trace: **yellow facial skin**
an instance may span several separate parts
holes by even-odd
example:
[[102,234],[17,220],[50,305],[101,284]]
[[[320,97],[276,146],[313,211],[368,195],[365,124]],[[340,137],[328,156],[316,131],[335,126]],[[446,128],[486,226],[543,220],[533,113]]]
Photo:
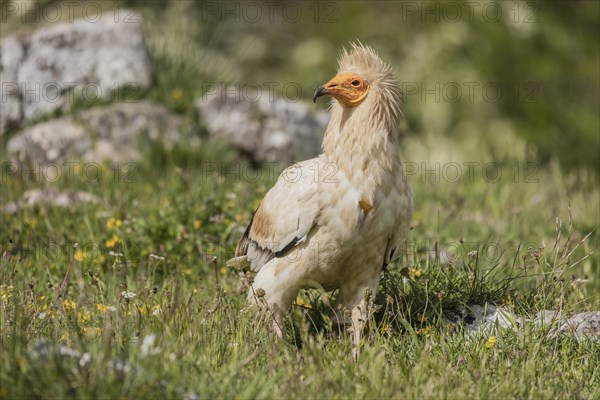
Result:
[[368,94],[369,88],[369,84],[364,79],[353,73],[343,73],[337,75],[316,91],[314,99],[322,95],[327,94],[333,96],[343,107],[355,107],[362,103]]

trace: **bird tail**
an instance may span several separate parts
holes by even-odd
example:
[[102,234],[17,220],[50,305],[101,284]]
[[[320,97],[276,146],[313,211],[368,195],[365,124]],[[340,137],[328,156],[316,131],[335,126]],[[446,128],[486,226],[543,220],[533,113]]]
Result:
[[240,256],[232,258],[227,261],[226,262],[226,266],[239,270],[243,270],[248,268],[250,267],[250,263],[246,255],[242,255],[244,256]]

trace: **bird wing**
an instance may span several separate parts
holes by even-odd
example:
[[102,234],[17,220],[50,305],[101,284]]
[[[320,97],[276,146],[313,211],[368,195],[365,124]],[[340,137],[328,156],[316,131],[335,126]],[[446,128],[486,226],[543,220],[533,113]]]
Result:
[[[234,265],[248,265],[256,272],[266,263],[274,258],[282,257],[296,245],[305,239],[311,228],[315,225],[320,209],[318,198],[318,158],[294,164],[285,169],[279,177],[275,185],[269,191],[255,212],[236,248],[236,258],[232,259]],[[238,262],[245,257],[246,262],[242,264]]]

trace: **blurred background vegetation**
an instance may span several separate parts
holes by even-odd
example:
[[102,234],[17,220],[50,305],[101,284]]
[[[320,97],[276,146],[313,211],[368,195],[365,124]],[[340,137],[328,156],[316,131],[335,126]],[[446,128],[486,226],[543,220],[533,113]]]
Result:
[[[340,48],[357,39],[374,47],[383,59],[391,62],[404,89],[406,97],[404,134],[427,145],[428,155],[439,153],[439,162],[483,159],[531,161],[544,165],[557,159],[564,171],[585,169],[597,177],[600,166],[600,46],[600,3],[596,1],[499,2],[371,1],[316,2],[310,1],[267,2],[165,1],[82,1],[71,7],[73,17],[92,16],[100,9],[122,19],[142,16],[150,50],[155,63],[155,85],[148,93],[139,94],[157,100],[178,112],[195,118],[192,103],[214,84],[257,85],[266,89],[275,83],[275,94],[293,100],[299,96],[308,100],[314,88],[334,74]],[[70,19],[69,13],[54,14],[58,1],[16,2],[21,13],[8,13],[8,1],[2,1],[2,37]],[[25,11],[47,9],[47,19],[39,12]],[[136,10],[132,16],[125,9]]]
[[[406,280],[398,263],[382,283],[382,294],[400,295],[397,307],[403,315],[399,333],[372,346],[374,354],[387,346],[391,357],[376,357],[382,364],[365,363],[377,390],[394,390],[387,377],[400,379],[399,387],[421,396],[435,388],[454,397],[489,397],[488,387],[503,385],[499,397],[526,397],[543,387],[549,397],[593,397],[593,373],[587,378],[597,346],[561,345],[542,328],[499,339],[500,352],[493,353],[474,340],[449,341],[444,328],[429,340],[429,326],[441,325],[443,312],[459,305],[495,303],[531,316],[542,310],[559,310],[567,315],[600,309],[600,45],[600,1],[586,1],[300,1],[270,2],[248,1],[0,1],[1,38],[69,21],[69,16],[94,18],[100,10],[122,20],[141,17],[154,66],[152,87],[127,95],[154,100],[201,126],[194,102],[215,85],[270,89],[281,98],[310,100],[315,87],[335,75],[339,50],[355,39],[373,47],[394,69],[405,95],[401,153],[414,193],[415,208],[406,266],[414,261],[413,277]],[[209,174],[204,167],[217,165],[226,171],[256,167],[225,143],[202,140],[198,148],[186,144],[171,151],[150,143],[141,150],[145,157],[136,164],[136,183],[113,178],[111,165],[103,165],[103,180],[93,185],[82,172],[54,183],[12,177],[1,182],[0,203],[20,199],[26,190],[50,185],[64,191],[80,188],[102,200],[100,204],[84,204],[66,208],[40,205],[1,215],[0,244],[17,250],[0,270],[4,300],[19,317],[23,303],[28,314],[16,321],[24,343],[33,341],[49,327],[62,338],[79,337],[79,348],[92,354],[94,369],[64,378],[65,366],[23,368],[25,346],[13,345],[0,370],[0,387],[66,398],[64,380],[71,381],[74,397],[141,397],[170,392],[181,398],[189,386],[202,388],[203,395],[232,393],[231,397],[285,397],[279,390],[297,387],[324,398],[323,393],[350,393],[344,397],[364,397],[364,391],[351,391],[363,371],[337,365],[345,348],[331,341],[295,366],[296,349],[275,343],[253,325],[248,325],[238,272],[224,267],[245,227],[274,178],[270,173]],[[118,381],[102,365],[124,349],[135,364],[142,359],[133,341],[126,343],[125,328],[135,321],[136,332],[158,332],[165,355],[140,362],[144,372]],[[87,274],[73,279],[65,299],[96,319],[73,325],[54,308],[56,319],[43,318],[74,259]],[[106,326],[101,307],[120,306],[116,330],[120,342],[85,342],[81,332]],[[315,311],[307,318],[303,307],[295,307],[296,319],[322,327],[317,306],[318,295],[311,302]],[[462,179],[444,179],[444,165],[461,168]],[[322,361],[336,360],[338,378],[324,374]],[[64,250],[52,258],[45,252],[54,244]],[[134,300],[121,302],[123,293],[138,291]],[[319,100],[312,111],[325,110],[328,102]],[[476,166],[472,178],[466,163]],[[398,362],[387,374],[377,373]],[[269,386],[266,381],[290,384]],[[2,145],[0,160],[7,158]],[[449,380],[439,379],[454,371]]]

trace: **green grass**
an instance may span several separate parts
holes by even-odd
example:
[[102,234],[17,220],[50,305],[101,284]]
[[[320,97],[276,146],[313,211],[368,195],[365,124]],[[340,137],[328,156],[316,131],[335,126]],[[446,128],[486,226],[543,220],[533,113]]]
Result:
[[[99,183],[91,184],[81,171],[54,184],[61,188],[91,191],[102,200],[101,204],[61,208],[42,205],[2,216],[1,321],[1,397],[8,398],[48,397],[93,398],[185,396],[256,398],[300,397],[369,398],[404,397],[494,397],[597,398],[600,345],[591,341],[576,342],[572,336],[550,336],[547,330],[527,323],[520,330],[498,332],[496,345],[487,349],[487,334],[469,335],[444,320],[460,305],[492,303],[511,307],[517,315],[530,316],[543,309],[559,309],[567,314],[600,309],[597,254],[598,232],[579,244],[598,220],[595,208],[585,202],[599,190],[583,174],[564,176],[556,169],[539,170],[536,184],[515,183],[512,179],[492,183],[480,178],[457,185],[412,177],[416,209],[408,256],[412,265],[406,269],[406,261],[390,266],[375,303],[380,307],[370,322],[359,364],[352,364],[349,334],[339,330],[329,307],[319,299],[325,294],[312,290],[303,293],[286,324],[287,340],[276,340],[267,322],[256,320],[244,301],[246,288],[240,272],[223,267],[254,207],[273,182],[266,172],[255,179],[248,166],[220,143],[204,143],[202,151],[148,149],[149,158],[137,164],[133,176],[105,167]],[[88,364],[66,357],[34,358],[31,350],[40,340],[63,344],[91,356]],[[2,203],[19,198],[24,191],[50,184],[16,176],[3,177]],[[142,342],[147,335],[156,335],[155,352],[143,349]],[[119,372],[112,366],[118,360],[128,363],[129,372]],[[408,141],[402,146],[418,156],[419,144]],[[452,255],[452,262],[439,261],[438,253]],[[557,243],[556,216],[563,219]],[[557,193],[568,193],[566,204]],[[573,203],[569,227],[569,200]],[[122,292],[137,294],[128,300]],[[210,173],[216,165],[222,174]]]

